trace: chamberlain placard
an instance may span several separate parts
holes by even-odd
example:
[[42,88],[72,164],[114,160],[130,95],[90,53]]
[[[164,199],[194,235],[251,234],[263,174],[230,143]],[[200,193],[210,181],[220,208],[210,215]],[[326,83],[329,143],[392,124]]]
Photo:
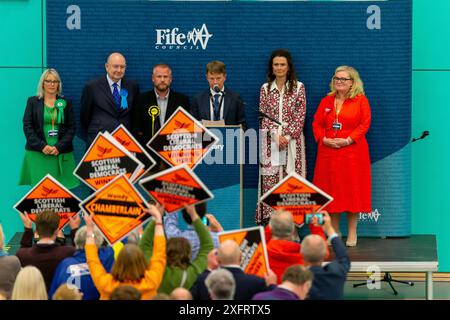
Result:
[[145,200],[126,177],[123,173],[111,181],[102,188],[83,201],[80,205],[84,212],[92,216],[94,222],[107,240],[109,244],[113,244],[125,237],[132,231],[147,221],[152,216],[143,210],[149,207]]
[[144,167],[136,176],[133,180],[134,182],[138,179],[152,168],[156,163],[155,161],[133,136],[126,128],[123,124],[122,124],[113,131],[111,135],[125,148],[142,163]]
[[261,197],[260,201],[267,205],[276,211],[282,209],[291,212],[294,218],[294,222],[298,225],[304,224],[304,215],[307,213],[316,212],[325,208],[333,199],[332,197],[296,173],[291,173]]
[[219,140],[214,134],[199,122],[183,108],[180,106],[172,115],[163,126],[148,143],[147,146],[172,167],[184,164],[193,169]]
[[171,213],[181,209],[186,205],[193,205],[215,198],[209,190],[195,174],[194,172],[185,165],[184,165],[171,168],[149,177],[141,179],[139,183],[150,196],[163,205],[168,213]]
[[240,265],[244,272],[262,277],[266,276],[269,266],[265,237],[263,227],[259,226],[260,227],[254,227],[222,232],[217,235],[220,243],[224,242],[226,240],[233,240],[239,245],[242,253],[242,257]]
[[144,167],[144,165],[114,138],[108,132],[103,133],[99,133],[74,171],[74,175],[79,178],[92,189],[97,190],[104,186],[117,176],[123,174],[132,181],[137,177]]
[[30,190],[14,207],[17,211],[24,213],[27,212],[30,219],[34,222],[38,214],[44,211],[51,210],[57,212],[60,217],[59,229],[61,229],[69,222],[70,218],[79,212],[79,207],[80,199],[78,198],[54,178],[49,174],[48,174]]

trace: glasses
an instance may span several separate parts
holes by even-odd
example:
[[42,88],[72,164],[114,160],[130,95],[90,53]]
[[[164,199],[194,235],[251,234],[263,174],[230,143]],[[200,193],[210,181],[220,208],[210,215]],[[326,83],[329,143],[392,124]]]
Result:
[[61,81],[55,80],[44,80],[45,83],[50,84],[57,84]]
[[343,82],[351,80],[352,80],[354,79],[348,78],[343,78],[337,77],[333,77],[333,80],[336,82]]

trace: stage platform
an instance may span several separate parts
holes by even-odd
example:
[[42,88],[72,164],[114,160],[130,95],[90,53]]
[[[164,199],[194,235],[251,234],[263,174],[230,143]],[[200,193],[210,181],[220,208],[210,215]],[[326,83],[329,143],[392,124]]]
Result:
[[[358,238],[358,245],[347,249],[351,260],[351,268],[350,272],[366,272],[374,266],[378,267],[381,272],[420,272],[426,273],[426,299],[430,300],[433,299],[433,282],[432,273],[438,271],[438,267],[437,244],[435,235],[413,235],[409,237],[395,238]],[[8,244],[9,253],[14,254],[20,246],[20,241],[22,234],[21,232],[15,234]],[[331,249],[331,255],[330,260],[334,259],[334,254]],[[401,286],[397,288],[401,291]],[[353,289],[358,291],[358,288]]]
[[[438,267],[437,244],[435,235],[413,235],[409,237],[381,238],[358,238],[358,242],[357,246],[348,248],[348,252],[351,262],[351,268],[350,272],[367,272],[375,266],[379,268],[380,272],[421,272],[426,273],[426,299],[430,300],[433,299],[433,282],[432,273],[438,271]],[[334,259],[334,255],[330,259]],[[353,289],[358,291],[358,288]]]

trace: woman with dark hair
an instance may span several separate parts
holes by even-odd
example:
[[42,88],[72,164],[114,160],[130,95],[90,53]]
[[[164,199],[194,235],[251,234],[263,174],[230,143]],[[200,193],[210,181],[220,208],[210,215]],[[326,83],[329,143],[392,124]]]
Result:
[[154,206],[150,206],[148,212],[153,216],[154,220],[147,226],[152,228],[153,240],[147,237],[145,241],[151,241],[153,245],[151,260],[148,262],[142,250],[135,244],[126,244],[120,252],[112,267],[111,273],[106,272],[98,256],[98,249],[95,243],[94,224],[93,226],[92,217],[85,215],[87,231],[86,232],[87,236],[85,248],[87,261],[92,279],[100,295],[100,300],[108,300],[116,287],[123,285],[129,285],[134,287],[141,292],[143,300],[151,299],[156,293],[162,279],[166,262],[166,242],[162,225],[162,219],[160,211]]
[[[304,177],[306,176],[306,165],[303,129],[306,112],[306,98],[304,85],[297,78],[291,55],[286,49],[279,49],[272,52],[268,64],[267,81],[260,89],[260,111],[272,119],[263,117],[260,128],[263,140],[259,179],[259,198],[287,175],[294,172]],[[273,210],[264,204],[259,203],[256,209],[255,222],[266,226]]]
[[75,122],[73,110],[70,101],[62,97],[62,86],[61,79],[58,73],[55,69],[48,69],[43,72],[39,81],[36,95],[28,99],[27,104],[23,118],[23,128],[26,138],[25,153],[20,178],[19,185],[36,185],[46,174],[50,174],[69,189],[79,186],[79,181],[73,174],[75,164],[72,141],[75,134]]
[[[159,293],[164,293],[169,294],[175,289],[181,287],[188,289],[193,285],[197,278],[207,267],[207,255],[214,247],[210,233],[199,217],[193,205],[186,206],[186,211],[192,220],[192,224],[198,236],[200,244],[200,249],[195,259],[191,260],[191,247],[189,242],[186,238],[178,237],[169,239],[167,243],[167,263],[162,282],[158,290]],[[146,240],[152,238],[152,221],[142,237],[140,246],[146,255],[147,259],[152,256],[152,249],[151,242]]]

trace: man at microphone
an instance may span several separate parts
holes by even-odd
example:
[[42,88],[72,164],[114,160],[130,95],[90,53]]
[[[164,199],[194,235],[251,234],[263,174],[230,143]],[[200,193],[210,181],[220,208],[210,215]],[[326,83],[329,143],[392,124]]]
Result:
[[224,63],[220,61],[211,61],[206,66],[206,78],[209,84],[209,88],[195,96],[192,101],[191,114],[199,120],[218,121],[223,120],[226,125],[241,125],[243,130],[246,130],[247,126],[245,116],[244,103],[239,94],[233,92],[224,86],[226,78],[226,67]]
[[[165,63],[158,63],[153,68],[152,77],[153,87],[152,89],[137,96],[133,109],[132,118],[132,133],[139,143],[149,151],[152,158],[158,161],[160,158],[148,149],[146,145],[151,139],[171,116],[179,106],[183,107],[188,112],[190,108],[189,100],[186,95],[176,92],[170,88],[172,81],[172,71],[169,65]],[[164,162],[160,161],[154,168],[159,172],[165,168]]]

